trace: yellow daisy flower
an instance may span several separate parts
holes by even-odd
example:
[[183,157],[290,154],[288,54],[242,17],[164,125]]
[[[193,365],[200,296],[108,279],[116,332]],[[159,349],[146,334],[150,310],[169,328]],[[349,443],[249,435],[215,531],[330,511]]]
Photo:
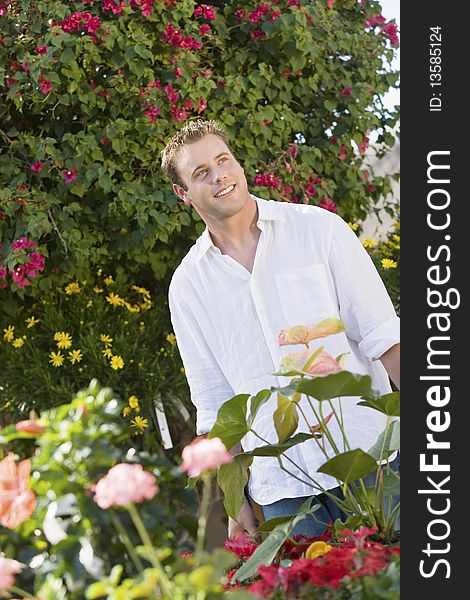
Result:
[[143,418],[139,416],[136,416],[131,422],[133,427],[134,427],[142,431],[148,427],[148,419]]
[[142,320],[139,324],[139,329],[140,331],[144,331],[145,329],[145,324]]
[[27,328],[30,328],[36,325],[39,321],[39,319],[37,319],[33,316],[30,317],[26,319]]
[[114,284],[114,280],[113,280],[112,276],[108,276],[104,279],[104,283],[108,286]]
[[128,311],[132,313],[140,312],[141,309],[140,309],[139,305],[131,305],[129,302],[125,301],[124,300],[124,304]]
[[91,300],[90,299],[87,303],[86,308],[89,308],[93,306],[93,301]]
[[70,362],[73,364],[81,362],[83,355],[82,351],[80,349],[76,349],[69,352],[68,354]]
[[378,243],[374,240],[370,238],[365,238],[362,242],[364,248],[374,248],[377,244]]
[[103,342],[107,347],[112,345],[113,339],[109,335],[105,334],[100,334],[99,338],[101,342]]
[[142,362],[138,362],[137,365],[139,370],[141,370],[145,367],[144,366]]
[[137,408],[139,406],[139,402],[138,398],[134,395],[131,395],[128,400],[128,405],[133,409]]
[[51,352],[49,355],[50,360],[48,361],[55,367],[60,367],[62,366],[64,362],[64,358],[62,354],[60,352],[56,353],[57,352]]
[[126,406],[123,410],[123,416],[126,417],[131,413],[132,409],[128,406]]
[[144,296],[149,297],[150,297],[150,292],[146,289],[145,288],[134,285],[132,285],[132,289],[136,291],[138,293]]
[[106,298],[107,302],[114,306],[121,306],[125,304],[125,300],[123,299],[118,295],[111,292]]
[[358,227],[359,227],[358,223],[356,223],[348,222],[349,227],[354,231],[357,231]]
[[14,338],[14,334],[15,326],[11,325],[9,325],[6,329],[2,330],[4,331],[4,339],[8,342],[12,341]]
[[185,374],[185,370],[183,366],[182,368],[181,366],[180,371],[182,374]]
[[173,346],[174,346],[176,342],[176,338],[174,334],[172,333],[171,333],[166,336],[167,343],[168,342]]
[[24,339],[22,338],[16,338],[12,343],[13,347],[17,348],[21,348],[24,344]]
[[107,358],[113,358],[112,349],[108,347],[102,350],[102,354]]
[[65,287],[65,291],[67,295],[70,295],[80,293],[81,289],[79,283],[77,282],[72,282]]
[[111,368],[114,370],[118,370],[123,368],[124,366],[124,361],[122,357],[118,355],[116,355],[111,357]]
[[72,339],[71,335],[67,332],[56,332],[54,335],[54,339],[57,343],[58,348],[61,349],[66,349],[71,347],[72,345]]
[[396,268],[397,266],[397,262],[391,259],[385,258],[383,258],[381,262],[382,267],[385,269],[389,269]]
[[97,286],[95,286],[94,288],[93,286],[93,291],[98,294],[103,293],[104,289]]

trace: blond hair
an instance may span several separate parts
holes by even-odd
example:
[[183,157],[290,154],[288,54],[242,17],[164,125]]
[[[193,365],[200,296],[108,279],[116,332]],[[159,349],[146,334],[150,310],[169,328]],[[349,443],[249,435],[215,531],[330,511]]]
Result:
[[177,160],[182,148],[198,141],[207,135],[216,135],[222,139],[232,154],[227,134],[218,121],[210,120],[197,119],[187,123],[184,127],[171,137],[169,141],[161,153],[161,158],[162,170],[172,184],[176,184],[186,189],[187,187],[180,175],[177,166]]

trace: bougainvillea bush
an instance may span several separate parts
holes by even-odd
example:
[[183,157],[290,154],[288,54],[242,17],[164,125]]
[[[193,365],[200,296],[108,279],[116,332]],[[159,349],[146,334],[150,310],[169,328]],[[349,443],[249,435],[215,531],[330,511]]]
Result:
[[[127,274],[138,273],[142,284],[166,278],[202,227],[196,216],[178,204],[159,167],[159,154],[170,135],[188,119],[197,117],[218,118],[227,129],[254,192],[281,201],[316,203],[349,219],[362,219],[379,197],[391,191],[388,177],[363,176],[362,162],[372,133],[377,132],[379,145],[384,152],[394,143],[391,132],[399,113],[384,108],[379,97],[397,83],[397,73],[390,73],[390,64],[398,39],[395,23],[384,20],[377,0],[273,0],[202,4],[188,0],[0,0],[0,243],[0,278],[3,304],[12,313],[19,299],[58,285],[62,277],[88,278],[91,271],[114,262],[125,266]],[[32,240],[45,260],[42,275],[21,289],[15,280],[11,244],[23,237]]]

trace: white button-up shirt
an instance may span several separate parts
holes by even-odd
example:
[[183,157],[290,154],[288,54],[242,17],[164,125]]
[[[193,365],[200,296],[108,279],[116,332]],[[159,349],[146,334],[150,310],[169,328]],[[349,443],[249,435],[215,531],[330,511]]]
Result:
[[[254,197],[258,207],[258,226],[261,231],[252,272],[214,246],[208,228],[203,232],[174,273],[169,290],[169,302],[173,326],[190,388],[192,401],[197,409],[197,434],[208,432],[214,423],[220,406],[234,395],[243,393],[254,394],[263,389],[287,384],[291,378],[274,376],[282,356],[306,346],[278,346],[277,337],[281,329],[297,325],[311,325],[329,317],[340,318],[347,331],[309,343],[311,349],[321,346],[334,357],[346,353],[344,368],[352,372],[371,375],[373,387],[383,393],[391,391],[385,369],[377,359],[399,341],[399,321],[385,288],[369,256],[349,226],[338,216],[321,208],[305,205],[267,201]],[[299,480],[281,470],[276,458],[255,457],[250,472],[249,493],[256,502],[262,505],[287,497],[307,496],[316,493],[303,473],[284,458],[283,463]],[[344,397],[333,402],[339,413],[339,401],[350,447],[369,450],[385,427],[386,416],[367,407],[356,406],[360,398]],[[336,480],[316,470],[326,459],[314,440],[309,440],[290,449],[286,455],[327,490],[338,485]],[[270,400],[260,408],[252,428],[269,443],[277,443],[272,414],[278,403],[274,393]],[[249,450],[264,444],[250,432],[242,440],[243,449]],[[305,397],[300,402],[310,426],[318,423]],[[344,450],[340,429],[333,418],[329,427],[340,448]],[[308,432],[308,424],[300,417],[298,431]],[[331,411],[326,402],[323,408],[324,416]],[[329,457],[334,455],[326,442]]]

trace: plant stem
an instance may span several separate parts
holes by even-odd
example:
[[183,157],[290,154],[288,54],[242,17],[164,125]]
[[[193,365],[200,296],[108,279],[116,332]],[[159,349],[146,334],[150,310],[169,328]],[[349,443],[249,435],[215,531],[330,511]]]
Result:
[[126,531],[119,518],[111,508],[108,512],[109,512],[111,519],[117,530],[120,536],[122,542],[126,548],[137,570],[142,573],[144,569],[143,565],[132,544]]
[[24,598],[28,598],[32,597],[32,594],[15,585],[13,585],[8,588],[10,590],[9,591],[13,592],[17,595],[21,596]]
[[159,574],[160,576],[159,584],[163,593],[163,596],[169,599],[169,600],[173,598],[169,579],[156,553],[150,538],[143,522],[137,509],[133,503],[128,503],[126,507],[139,534],[144,545],[148,551],[150,560],[153,566]]
[[200,510],[200,515],[198,521],[196,555],[197,564],[199,567],[204,549],[205,531],[206,527],[211,491],[211,479],[209,474],[205,473],[203,476],[203,491]]

